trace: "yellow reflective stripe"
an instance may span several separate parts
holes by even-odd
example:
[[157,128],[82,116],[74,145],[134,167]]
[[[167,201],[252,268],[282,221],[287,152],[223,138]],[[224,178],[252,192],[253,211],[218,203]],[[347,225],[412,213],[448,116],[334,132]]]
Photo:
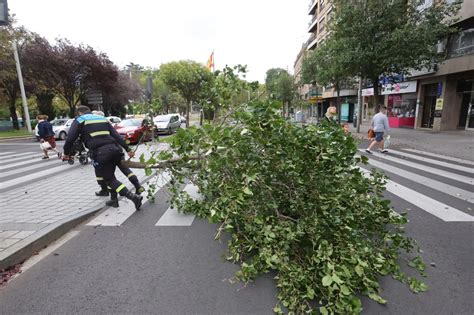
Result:
[[130,178],[131,176],[135,176],[135,174],[133,173],[131,173],[126,177]]
[[98,180],[104,180],[103,177],[96,177],[96,180],[100,181]]
[[105,119],[97,119],[93,120],[85,120],[84,123],[85,125],[99,123],[107,123],[109,122]]
[[108,131],[96,131],[98,132],[94,132],[89,135],[92,137],[103,135],[110,135],[110,132]]
[[119,186],[116,190],[117,194],[118,193],[127,186],[123,185],[125,184],[123,184]]

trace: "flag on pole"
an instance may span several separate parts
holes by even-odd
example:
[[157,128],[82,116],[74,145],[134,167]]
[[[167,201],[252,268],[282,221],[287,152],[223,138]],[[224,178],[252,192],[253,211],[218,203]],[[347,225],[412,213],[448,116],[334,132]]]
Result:
[[215,71],[214,58],[214,51],[213,51],[210,56],[207,62],[207,68],[210,70]]

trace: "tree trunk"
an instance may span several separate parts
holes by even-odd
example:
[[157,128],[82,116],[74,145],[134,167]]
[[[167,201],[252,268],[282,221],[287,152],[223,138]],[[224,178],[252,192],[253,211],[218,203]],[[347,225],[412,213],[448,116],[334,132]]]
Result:
[[16,111],[16,98],[12,98],[11,100],[10,98],[10,106],[9,104],[10,115],[12,120],[12,124],[14,129],[19,130],[20,128],[19,129],[18,117]]
[[192,105],[192,101],[188,101],[186,108],[186,127],[189,128],[190,122],[189,120],[190,112]]
[[49,119],[49,120],[54,119],[54,118],[56,114],[52,104],[54,96],[54,94],[46,92],[45,93],[41,93],[36,95],[36,96],[38,103],[38,109],[40,114],[48,115]]

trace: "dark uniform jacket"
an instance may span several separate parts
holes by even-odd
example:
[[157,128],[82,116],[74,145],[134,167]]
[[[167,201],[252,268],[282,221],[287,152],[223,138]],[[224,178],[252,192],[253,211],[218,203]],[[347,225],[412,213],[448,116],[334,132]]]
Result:
[[122,138],[112,126],[105,117],[88,113],[86,113],[76,118],[71,125],[64,147],[64,154],[70,155],[72,151],[74,141],[81,135],[81,139],[85,144],[87,148],[93,152],[99,147],[110,144],[117,144],[124,148],[127,152],[130,150],[128,146]]

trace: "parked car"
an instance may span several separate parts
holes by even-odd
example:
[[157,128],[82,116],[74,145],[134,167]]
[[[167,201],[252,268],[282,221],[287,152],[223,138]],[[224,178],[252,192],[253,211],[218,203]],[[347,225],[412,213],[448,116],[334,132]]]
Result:
[[[69,119],[65,118],[67,119],[55,119],[49,122],[52,124],[55,139],[65,140],[74,119]],[[38,140],[39,138],[38,125],[35,128],[35,135]]]
[[105,118],[114,126],[117,124],[119,124],[122,120],[122,119],[116,116],[110,116]]
[[115,125],[114,127],[124,140],[128,141],[127,140],[131,143],[135,144],[141,141],[148,141],[152,140],[153,134],[149,125],[146,119],[142,118],[134,118],[132,119],[126,119]]
[[178,114],[166,114],[168,115],[164,115],[156,116],[154,119],[154,123],[156,127],[156,132],[158,133],[162,133],[171,134],[177,130],[181,125],[180,115]]

